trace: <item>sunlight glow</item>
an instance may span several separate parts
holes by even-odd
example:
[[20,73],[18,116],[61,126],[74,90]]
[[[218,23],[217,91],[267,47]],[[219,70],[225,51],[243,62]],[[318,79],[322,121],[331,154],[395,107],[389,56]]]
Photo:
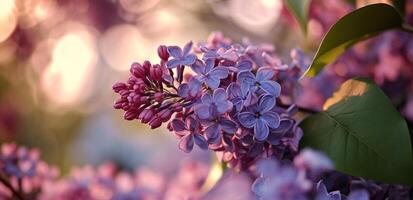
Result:
[[51,61],[44,72],[42,79],[42,88],[48,98],[55,103],[60,104],[67,105],[75,103],[87,96],[89,85],[91,82],[93,70],[97,60],[96,50],[94,40],[91,34],[85,30],[77,30],[63,35],[56,43],[53,49]]
[[6,40],[11,34],[14,30],[17,24],[17,14],[16,5],[14,0],[1,0],[0,3],[0,42],[2,42]]

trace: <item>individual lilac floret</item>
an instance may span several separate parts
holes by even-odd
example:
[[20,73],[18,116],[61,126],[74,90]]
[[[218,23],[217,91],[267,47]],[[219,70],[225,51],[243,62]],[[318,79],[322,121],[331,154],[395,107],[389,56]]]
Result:
[[280,164],[274,160],[270,161],[266,160],[261,160],[257,165],[259,176],[254,182],[252,186],[252,190],[258,197],[258,199],[267,200],[277,200],[281,199],[286,200],[304,200],[308,199],[309,192],[312,188],[312,183],[304,177],[300,176],[300,172],[291,166],[287,165],[280,166]]
[[265,95],[260,98],[258,105],[254,105],[247,108],[248,111],[242,112],[238,115],[238,119],[241,124],[242,125],[247,128],[254,128],[254,134],[257,140],[264,141],[268,137],[269,133],[269,128],[276,129],[280,124],[280,116],[275,112],[271,111],[274,107],[276,102],[274,97],[270,95]]
[[333,164],[331,160],[321,152],[314,150],[306,148],[306,149],[301,150],[300,154],[295,157],[294,162],[294,166],[305,171],[310,174],[313,178],[319,175],[326,170],[333,169]]
[[259,89],[260,89],[269,94],[275,97],[279,96],[281,92],[281,86],[276,82],[272,80],[271,80],[274,75],[275,71],[271,68],[267,68],[263,67],[258,69],[256,75],[249,71],[244,71],[238,74],[237,78],[239,83],[241,84],[241,89],[244,91],[248,91],[255,92]]
[[209,93],[204,94],[201,99],[201,103],[196,105],[195,108],[195,112],[200,119],[208,119],[212,118],[217,115],[223,114],[231,110],[233,106],[233,105],[228,99],[228,98],[227,94],[225,90],[221,88],[217,88],[219,89],[214,90],[212,97]]
[[215,60],[211,59],[209,59],[205,61],[205,65],[202,61],[199,60],[190,66],[192,70],[197,73],[197,75],[193,77],[199,81],[193,82],[193,83],[198,85],[190,85],[190,87],[199,88],[201,87],[201,84],[205,83],[206,85],[212,89],[214,89],[218,88],[220,84],[220,80],[228,77],[229,71],[226,67],[220,66],[214,67],[215,65]]
[[186,65],[188,66],[193,64],[196,60],[196,56],[195,55],[190,53],[193,44],[191,41],[184,46],[183,51],[180,47],[176,46],[169,46],[167,49],[168,53],[173,57],[172,59],[168,60],[166,64],[168,68],[175,68],[179,66]]
[[201,131],[201,127],[199,121],[197,120],[193,117],[188,117],[185,122],[180,119],[173,119],[171,123],[173,129],[177,134],[177,135],[181,137],[179,144],[179,148],[185,152],[191,152],[193,148],[194,141],[201,149],[207,149],[208,145],[206,140]]
[[245,107],[247,107],[254,104],[258,102],[258,99],[256,95],[253,95],[253,93],[249,91],[243,91],[239,83],[232,83],[228,86],[227,91],[230,101],[232,102],[235,107],[235,109],[238,113],[240,111]]
[[234,62],[238,60],[238,56],[235,50],[234,49],[230,49],[220,48],[216,50],[212,49],[208,49],[208,48],[204,46],[200,48],[203,53],[204,53],[203,58],[203,60],[214,59],[233,61],[235,61]]

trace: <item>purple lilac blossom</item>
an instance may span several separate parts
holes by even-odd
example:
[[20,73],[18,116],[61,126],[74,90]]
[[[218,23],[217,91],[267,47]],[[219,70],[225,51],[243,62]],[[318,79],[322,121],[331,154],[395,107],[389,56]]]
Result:
[[[127,81],[114,84],[113,90],[121,96],[115,103],[114,108],[125,110],[124,119],[129,120],[139,120],[143,123],[149,124],[152,128],[158,128],[164,123],[168,123],[168,129],[174,132],[180,140],[179,148],[186,152],[192,151],[194,144],[204,149],[207,144],[207,148],[219,154],[222,161],[228,162],[231,167],[245,169],[261,157],[277,155],[279,157],[292,157],[298,150],[298,143],[302,135],[302,131],[293,117],[294,113],[287,110],[289,106],[282,106],[282,97],[293,96],[293,89],[282,90],[282,84],[294,85],[299,76],[296,76],[297,64],[285,64],[276,56],[273,45],[252,45],[248,40],[240,44],[234,43],[217,32],[211,35],[206,43],[201,43],[192,48],[192,42],[188,43],[182,50],[178,47],[161,45],[158,49],[160,64],[152,64],[147,60],[143,64],[135,63],[131,66],[131,76]],[[189,66],[192,70],[193,74],[185,72]],[[253,111],[254,117],[250,116]]]

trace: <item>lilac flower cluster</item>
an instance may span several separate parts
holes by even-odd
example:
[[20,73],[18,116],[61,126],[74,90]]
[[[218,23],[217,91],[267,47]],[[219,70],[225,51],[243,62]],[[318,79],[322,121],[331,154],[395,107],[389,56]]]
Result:
[[39,159],[40,152],[35,149],[29,149],[25,147],[19,147],[13,143],[1,145],[0,160],[0,180],[1,184],[0,191],[0,195],[1,199],[13,196],[19,199],[32,199],[39,191],[43,186],[43,184],[53,180],[53,179],[59,175],[57,168],[49,166],[44,162]]
[[[267,45],[255,46],[246,41],[241,44],[233,43],[219,33],[214,33],[206,43],[202,43],[193,48],[193,43],[189,42],[182,48],[175,46],[160,46],[157,51],[161,60],[159,64],[152,64],[147,60],[143,64],[135,63],[131,66],[131,76],[126,83],[120,82],[113,86],[114,91],[122,96],[115,103],[114,107],[125,111],[124,119],[131,120],[136,119],[148,124],[153,128],[158,128],[163,122],[168,122],[168,128],[180,139],[179,148],[186,152],[190,152],[195,144],[202,149],[210,149],[219,153],[224,161],[228,162],[233,166],[244,168],[262,155],[271,155],[275,154],[279,157],[292,156],[297,150],[302,131],[292,117],[298,109],[293,105],[285,107],[280,98],[292,95],[291,91],[281,86],[296,81],[300,74],[296,74],[300,54],[296,52],[291,65],[283,64],[274,53],[274,47]],[[185,68],[191,72],[186,73]]]
[[139,168],[133,173],[118,170],[114,164],[108,163],[102,165],[96,168],[89,166],[72,168],[70,175],[63,178],[58,178],[59,174],[57,168],[49,166],[41,160],[39,151],[35,149],[28,149],[24,147],[13,144],[3,144],[1,147],[0,162],[0,199],[16,199],[21,200],[30,199],[53,200],[71,200],[75,199],[84,200],[126,200],[139,199],[156,200],[160,199],[171,200],[177,200],[193,198],[196,199],[202,195],[201,189],[208,175],[208,167],[202,163],[192,161],[184,162],[181,167],[175,175],[168,177],[144,168]]
[[[283,163],[275,160],[265,159],[258,162],[256,170],[258,177],[252,185],[252,189],[259,199],[264,200],[276,200],[280,199],[291,200],[305,200],[309,199],[324,200],[334,200],[345,199],[346,196],[338,191],[334,191],[328,192],[326,187],[321,179],[316,185],[314,181],[320,178],[323,173],[332,169],[332,163],[328,158],[319,152],[309,149],[304,149],[295,157],[293,164]],[[359,189],[351,192],[346,199],[351,200],[369,200],[369,193],[365,190]]]

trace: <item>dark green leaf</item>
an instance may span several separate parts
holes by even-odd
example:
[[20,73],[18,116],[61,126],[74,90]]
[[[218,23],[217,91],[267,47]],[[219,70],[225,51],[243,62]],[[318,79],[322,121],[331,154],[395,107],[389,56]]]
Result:
[[331,98],[327,100],[324,106],[324,111],[311,116],[305,119],[301,125],[304,131],[304,135],[301,143],[301,147],[310,147],[324,151],[334,162],[337,170],[348,174],[385,182],[413,185],[413,170],[412,151],[408,129],[405,121],[401,116],[378,86],[364,79],[352,79],[345,82],[340,88]]
[[314,57],[311,65],[305,74],[308,76],[315,76],[323,69],[325,65],[333,61],[347,49],[356,42],[369,38],[381,32],[395,28],[402,28],[403,20],[395,8],[387,4],[374,4],[363,7],[352,12],[340,19],[337,23],[332,26],[325,36],[320,45],[315,56]]
[[285,4],[287,8],[293,15],[298,22],[302,30],[306,33],[307,29],[307,23],[308,13],[309,7],[311,0],[284,0]]

